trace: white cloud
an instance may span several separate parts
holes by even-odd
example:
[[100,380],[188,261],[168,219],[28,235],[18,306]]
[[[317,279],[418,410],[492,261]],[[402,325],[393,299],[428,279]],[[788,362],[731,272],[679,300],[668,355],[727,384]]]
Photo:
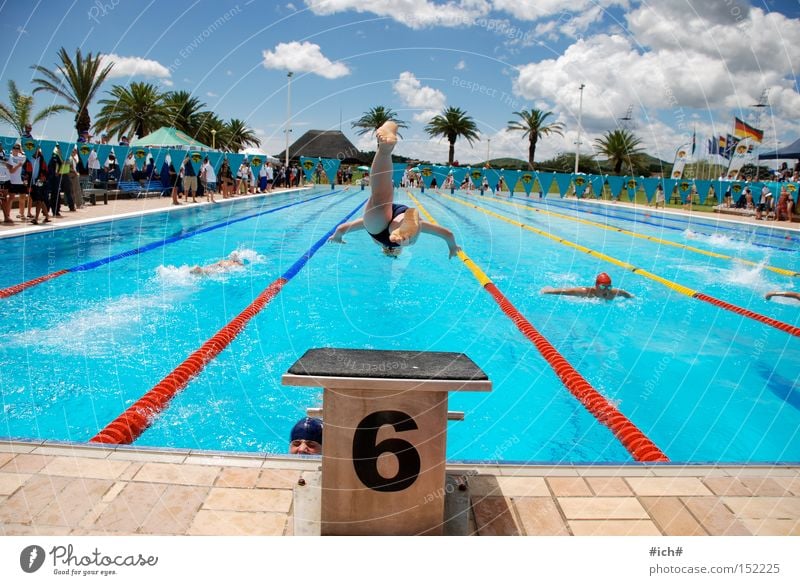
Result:
[[16,28],[16,32],[21,35],[26,34],[28,34],[28,30],[22,27],[23,26],[19,26]]
[[207,97],[215,98],[220,96],[217,94],[211,91],[207,91],[209,92],[206,92]]
[[174,86],[174,82],[170,79],[162,79],[161,82],[164,86],[170,87]]
[[233,75],[233,71],[229,69],[225,71],[226,75],[231,76]]
[[368,3],[361,0],[305,0],[306,4],[313,13],[319,15],[328,15],[352,10],[361,13],[369,13],[390,18],[413,29],[419,29],[434,26],[457,27],[474,22],[476,18],[484,17],[490,12],[491,4],[488,0],[450,0],[444,3],[437,3],[430,0],[372,0]]
[[113,63],[113,66],[107,78],[115,78],[139,76],[145,77],[168,78],[171,76],[169,69],[157,61],[138,57],[123,57],[112,53],[102,55],[102,64]]
[[460,60],[456,65],[455,68],[455,70],[465,70],[466,68],[466,64],[464,60]]
[[413,73],[406,71],[401,73],[393,88],[403,104],[408,107],[418,111],[413,115],[413,119],[418,122],[427,122],[444,108],[446,101],[446,96],[439,90],[427,86],[423,86]]
[[349,68],[341,62],[333,62],[323,55],[318,45],[308,42],[300,42],[295,41],[288,43],[281,43],[276,46],[274,51],[263,51],[263,66],[268,69],[279,69],[297,72],[311,72],[328,79],[334,79],[351,74]]
[[293,12],[296,12],[297,10],[296,6],[292,3],[290,2],[286,4],[286,8],[287,8]]

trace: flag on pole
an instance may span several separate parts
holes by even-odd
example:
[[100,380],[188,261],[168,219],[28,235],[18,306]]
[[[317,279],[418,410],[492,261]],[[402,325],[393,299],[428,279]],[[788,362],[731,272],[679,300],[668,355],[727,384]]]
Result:
[[691,155],[694,156],[696,148],[696,131],[693,127],[692,142],[691,151]]
[[711,155],[720,155],[719,144],[718,139],[711,138],[707,140],[708,154]]
[[763,139],[763,131],[749,125],[735,116],[734,133],[735,136],[741,138],[751,138],[756,142],[760,143]]
[[739,139],[729,134],[727,134],[725,138],[720,137],[721,139],[721,145],[724,139],[724,149],[721,149],[721,154],[725,159],[730,159],[739,141]]

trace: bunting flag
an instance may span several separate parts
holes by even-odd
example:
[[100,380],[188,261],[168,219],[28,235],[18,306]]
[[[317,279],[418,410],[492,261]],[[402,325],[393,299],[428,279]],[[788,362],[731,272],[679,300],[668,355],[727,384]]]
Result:
[[[521,185],[527,196],[529,197],[534,185],[536,177],[533,171],[522,171],[519,178],[519,182],[521,182]],[[545,196],[547,192],[543,190],[539,197]]]
[[602,198],[605,184],[605,177],[602,175],[589,175],[589,183],[592,189],[592,195],[596,198]]
[[560,197],[562,198],[565,197],[573,181],[573,175],[564,173],[556,173],[555,178]]
[[[314,176],[317,165],[319,161],[318,159],[301,156],[299,159],[300,161],[300,166],[304,174],[306,182],[312,183],[314,180]],[[232,167],[235,176],[237,167]],[[393,171],[393,180],[395,174]],[[399,184],[399,178],[396,183]],[[395,167],[398,165],[395,162]]]
[[591,183],[590,183],[587,175],[583,174],[573,174],[572,176],[573,182],[575,186],[575,195],[579,198],[583,198],[585,194],[588,195],[587,188],[591,187]]
[[[706,201],[709,196],[710,187],[714,181],[706,179],[695,179],[694,182],[700,205],[704,205]],[[717,196],[717,203],[721,203],[721,200],[717,194],[716,186],[713,193]]]
[[452,173],[455,183],[455,188],[459,189],[461,184],[463,181],[468,169],[465,167],[452,167],[448,169],[448,173]]
[[618,198],[627,178],[623,176],[608,175],[607,182],[609,186],[611,193],[612,197]]
[[663,179],[662,183],[664,191],[665,200],[666,204],[670,202],[677,188],[679,180],[670,178],[668,179]]
[[217,151],[210,151],[205,153],[209,159],[209,164],[211,165],[215,172],[214,174],[217,175],[220,167],[225,156],[225,154],[221,152]]
[[[227,158],[233,176],[236,177],[238,170],[242,163],[246,155],[237,153],[226,153],[223,158]],[[312,175],[313,173],[313,165],[312,167]],[[221,159],[220,162],[221,165]]]
[[[555,177],[556,173],[548,172],[539,172],[535,174],[538,175],[538,182],[540,186],[540,197],[545,197],[549,192]],[[530,190],[527,190],[527,194],[530,195]],[[523,174],[529,171],[524,171]]]
[[392,179],[393,183],[396,188],[400,186],[405,172],[409,165],[406,163],[393,163]]
[[[431,182],[434,177],[434,173],[432,165],[419,165],[420,169],[420,174],[423,184],[426,188],[430,187]],[[439,185],[439,180],[437,177],[437,185]]]
[[501,175],[500,171],[496,169],[483,169],[484,176],[488,179],[489,187],[492,191],[495,191],[499,182],[499,179]]
[[482,174],[482,169],[478,168],[474,168],[468,167],[468,172],[471,178],[472,182],[476,187],[476,188],[480,188],[483,172]]
[[341,164],[341,159],[337,158],[324,158],[321,159],[324,171],[327,176],[330,185],[335,185],[338,170]]
[[78,143],[77,145],[79,157],[84,167],[88,169],[88,159],[91,152],[93,148],[93,145],[86,143]]
[[734,131],[734,136],[741,138],[750,138],[757,143],[762,143],[764,132],[749,125],[735,116]]
[[648,177],[639,179],[639,183],[641,184],[649,205],[654,197],[657,187],[661,183],[661,179],[657,177]]
[[625,178],[624,186],[629,200],[631,202],[635,201],[636,194],[639,186],[636,178],[629,176]]
[[508,190],[510,195],[512,197],[515,190],[519,183],[522,172],[521,170],[506,170],[502,173]]
[[13,145],[17,143],[18,139],[13,137],[7,136],[0,136],[0,141],[6,154],[10,153],[12,149]]
[[435,178],[437,183],[438,188],[442,188],[448,176],[449,170],[450,172],[450,167],[442,165],[432,165],[433,176],[431,179]]
[[686,204],[689,199],[692,195],[692,190],[694,186],[693,182],[688,179],[682,179],[677,181],[678,193],[682,204]]

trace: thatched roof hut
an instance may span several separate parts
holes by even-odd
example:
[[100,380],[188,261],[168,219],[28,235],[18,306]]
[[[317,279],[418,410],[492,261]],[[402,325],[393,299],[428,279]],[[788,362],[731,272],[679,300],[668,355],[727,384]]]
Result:
[[[296,160],[301,156],[309,157],[338,158],[345,164],[364,164],[367,160],[363,153],[357,149],[347,137],[340,131],[309,130],[304,134],[289,147],[290,160]],[[286,150],[275,156],[281,161],[285,160]]]

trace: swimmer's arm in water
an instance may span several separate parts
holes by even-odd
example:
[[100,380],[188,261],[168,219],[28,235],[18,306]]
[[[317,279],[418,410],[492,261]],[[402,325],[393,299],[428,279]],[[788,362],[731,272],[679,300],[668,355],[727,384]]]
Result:
[[422,220],[420,223],[420,231],[423,233],[427,233],[438,237],[442,239],[447,243],[449,250],[449,258],[454,258],[461,249],[456,242],[453,233],[448,229],[441,226],[432,224]]
[[583,297],[594,296],[594,289],[590,287],[583,287],[565,288],[557,289],[548,287],[541,290],[541,294],[552,294],[570,296],[578,296]]
[[342,238],[347,232],[365,229],[363,223],[363,218],[360,218],[351,222],[347,222],[340,225],[329,239],[328,241],[335,243],[347,243]]
[[624,290],[620,289],[613,289],[613,291],[615,296],[620,296],[626,298],[632,298],[635,296],[634,295]]
[[770,300],[774,296],[786,297],[791,298],[796,300],[800,300],[800,293],[793,292],[787,291],[774,291],[768,292],[765,296],[766,300]]

